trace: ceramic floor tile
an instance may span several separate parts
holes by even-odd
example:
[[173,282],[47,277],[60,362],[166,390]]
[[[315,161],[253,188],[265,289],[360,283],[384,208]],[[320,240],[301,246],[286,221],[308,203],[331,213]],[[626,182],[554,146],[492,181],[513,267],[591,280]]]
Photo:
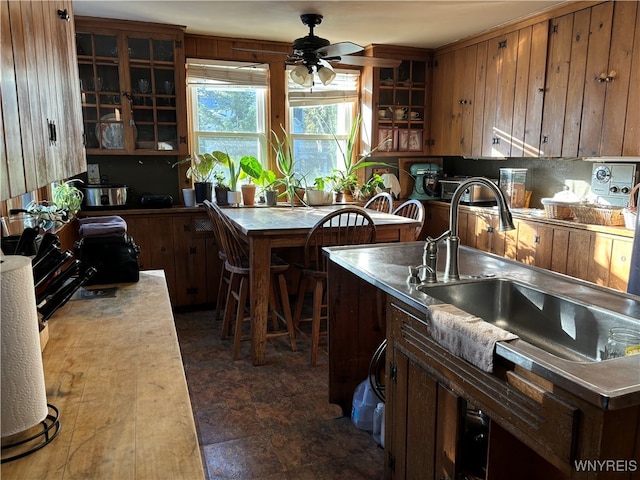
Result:
[[348,418],[343,418],[340,407],[328,403],[328,356],[322,349],[316,367],[309,366],[309,340],[303,336],[297,336],[298,352],[292,352],[287,337],[267,340],[266,365],[255,367],[251,364],[249,341],[241,344],[239,361],[231,360],[232,338],[220,339],[221,321],[213,321],[212,310],[175,314],[176,326],[207,476],[209,480],[261,478],[265,480],[296,479],[355,479],[375,480],[383,478],[384,451],[376,445],[369,433],[356,429]]

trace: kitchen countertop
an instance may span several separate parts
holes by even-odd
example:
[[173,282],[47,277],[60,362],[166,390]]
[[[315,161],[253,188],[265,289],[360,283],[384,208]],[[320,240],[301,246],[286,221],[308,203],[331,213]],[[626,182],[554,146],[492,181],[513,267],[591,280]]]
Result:
[[60,410],[60,433],[50,444],[29,456],[1,465],[0,474],[7,479],[162,479],[204,479],[204,471],[164,273],[156,270],[141,272],[139,283],[120,284],[115,297],[70,300],[49,321],[50,339],[42,353],[48,403]]
[[[496,347],[496,354],[549,380],[564,389],[603,409],[616,409],[640,404],[640,355],[613,359],[601,362],[580,362],[566,360],[550,354],[520,339],[512,342],[499,342]],[[509,279],[541,288],[556,295],[566,297],[587,305],[598,306],[638,320],[640,327],[640,297],[610,289],[542,269],[526,265],[461,245],[459,259],[461,277],[489,276]],[[408,267],[422,264],[424,242],[352,247],[333,247],[325,249],[332,261],[392,296],[420,311],[427,314],[429,305],[441,302],[418,290],[415,285],[408,282]],[[441,243],[438,263],[439,281],[444,270],[446,255],[446,246]]]

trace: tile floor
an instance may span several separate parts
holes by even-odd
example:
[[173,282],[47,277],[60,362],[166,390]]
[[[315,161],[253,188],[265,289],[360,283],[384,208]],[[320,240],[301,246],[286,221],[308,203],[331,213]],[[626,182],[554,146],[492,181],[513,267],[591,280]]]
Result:
[[211,480],[226,479],[310,479],[382,479],[384,451],[376,445],[369,433],[357,429],[347,417],[342,417],[340,408],[327,402],[328,356],[321,348],[317,367],[308,366],[309,341],[298,335],[298,352],[291,352],[286,336],[267,341],[267,365],[252,367],[248,342],[242,342],[239,361],[231,360],[232,339],[220,340],[220,321],[213,322],[213,310],[174,313],[178,336],[207,478]]

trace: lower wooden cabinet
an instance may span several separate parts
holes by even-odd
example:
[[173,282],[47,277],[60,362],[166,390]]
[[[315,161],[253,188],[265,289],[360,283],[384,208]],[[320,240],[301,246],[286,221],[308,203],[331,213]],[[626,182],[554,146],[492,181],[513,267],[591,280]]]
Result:
[[186,212],[167,214],[119,214],[126,220],[129,233],[140,247],[139,263],[142,270],[163,269],[165,274],[173,307],[212,303],[216,301],[218,280],[222,266],[218,256],[218,248],[213,235],[212,227],[206,214],[197,214]]
[[[515,230],[499,233],[497,212],[484,209],[462,207],[458,213],[458,224],[459,236],[462,244],[524,263],[568,275],[622,291],[626,291],[629,277],[633,237],[615,234],[610,227],[599,228],[593,224],[589,229],[576,225],[550,223],[544,219],[532,220],[514,217]],[[426,207],[426,219],[422,237],[437,237],[449,228],[449,205],[439,202],[429,202]]]

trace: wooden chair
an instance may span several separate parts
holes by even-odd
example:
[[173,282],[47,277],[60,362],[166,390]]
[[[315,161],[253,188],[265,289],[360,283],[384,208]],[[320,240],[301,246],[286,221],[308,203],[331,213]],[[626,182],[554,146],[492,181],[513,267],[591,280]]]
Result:
[[421,223],[416,227],[414,239],[417,240],[423,227],[425,218],[424,206],[422,202],[416,199],[412,199],[406,201],[396,208],[392,213],[398,215],[416,220]]
[[[329,246],[366,244],[375,242],[376,229],[372,219],[366,211],[359,207],[347,207],[328,214],[316,223],[307,236],[304,248],[304,263],[294,318],[295,327],[300,329],[300,322],[311,321],[311,347],[310,362],[312,366],[316,364],[317,359],[319,339],[321,334],[326,334],[326,329],[321,332],[321,323],[328,319],[326,295],[327,265],[327,258],[322,252],[322,247]],[[302,317],[305,295],[308,291],[312,291],[312,306],[311,317]]]
[[381,192],[372,197],[364,206],[364,208],[386,213],[392,213],[393,209],[393,198],[391,194],[387,192]]
[[[206,200],[204,204],[220,239],[222,249],[226,257],[224,268],[230,273],[230,278],[223,321],[223,334],[229,331],[233,317],[235,312],[233,358],[237,360],[241,340],[249,339],[242,336],[243,321],[250,320],[247,303],[250,294],[249,289],[249,277],[250,273],[249,258],[249,247],[243,240],[234,226],[222,212],[219,206]],[[272,320],[272,331],[267,332],[267,339],[282,336],[289,335],[292,351],[297,351],[294,328],[286,281],[285,273],[289,268],[289,264],[273,254],[271,261],[271,268],[272,278],[270,283],[269,300],[269,310]],[[285,323],[286,329],[279,329],[279,322]],[[277,289],[279,293],[279,299],[276,293]]]
[[[214,318],[216,321],[224,317],[226,302],[226,298],[228,293],[230,282],[230,272],[225,267],[226,258],[227,258],[222,246],[222,240],[219,234],[217,225],[218,221],[216,211],[212,208],[207,207],[207,212],[212,225],[214,236],[219,249],[218,252],[218,256],[222,263],[222,268],[220,273]],[[223,329],[220,337],[225,338],[229,332]],[[209,202],[207,199],[205,202]]]

